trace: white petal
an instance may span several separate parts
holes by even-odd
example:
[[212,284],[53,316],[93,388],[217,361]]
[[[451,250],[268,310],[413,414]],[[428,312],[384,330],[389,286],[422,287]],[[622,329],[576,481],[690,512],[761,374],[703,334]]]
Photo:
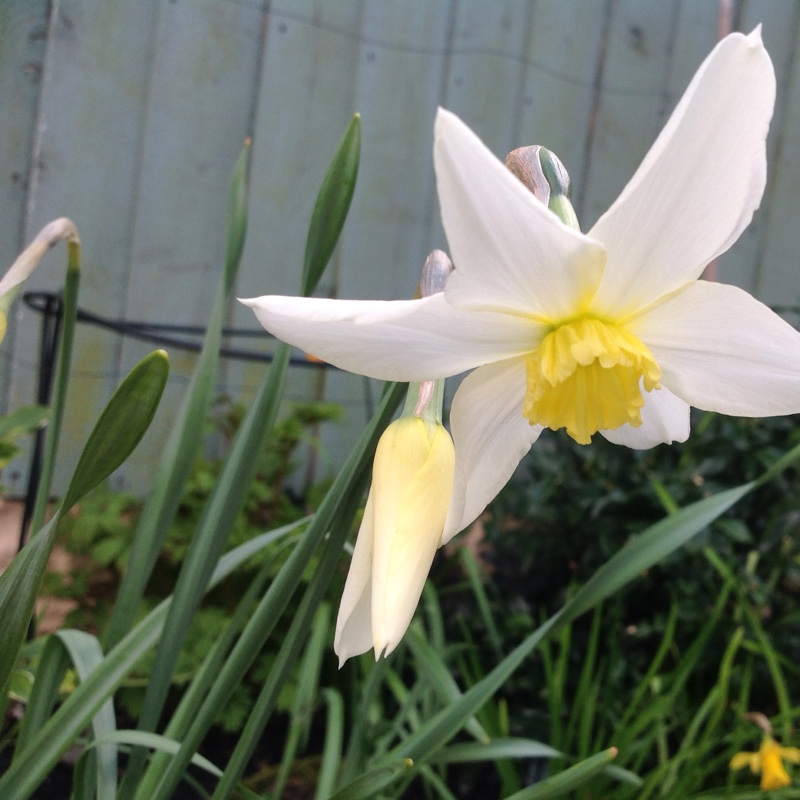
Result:
[[253,309],[259,321],[269,332],[312,355],[343,369],[383,380],[421,381],[454,375],[482,364],[528,352],[536,347],[545,330],[543,325],[526,318],[492,312],[463,312],[451,307],[442,293],[420,300],[398,301],[353,301],[275,296],[267,296],[240,301]]
[[706,410],[741,416],[758,417],[800,412],[800,333],[761,303],[742,290],[732,286],[699,281],[630,323],[629,328],[649,347],[663,371],[662,384],[691,405]]
[[662,386],[662,388],[644,393],[645,404],[642,410],[642,425],[637,428],[625,425],[615,430],[599,431],[605,438],[614,443],[634,449],[648,449],[662,443],[685,442],[690,432],[689,405]]
[[748,36],[734,34],[721,41],[701,66],[662,132],[620,197],[588,234],[602,242],[608,250],[608,264],[594,305],[600,312],[629,313],[698,277],[708,262],[730,247],[750,221],[762,198],[766,177],[766,138],[775,100],[775,75],[758,30]]
[[521,460],[541,433],[541,426],[532,426],[521,412],[526,389],[525,359],[519,358],[479,368],[464,379],[453,400],[450,417],[451,428],[456,454],[455,478],[452,499],[442,538],[443,544],[476,519],[507,482]]
[[593,295],[601,275],[605,257],[602,247],[565,225],[551,212],[492,154],[475,134],[455,115],[440,108],[436,116],[434,158],[442,220],[455,268],[444,291],[448,299],[456,308],[505,309],[555,318],[571,315]]
[[334,650],[339,658],[340,668],[349,657],[362,654],[373,647],[371,611],[373,544],[374,540],[374,525],[372,492],[370,491],[359,530],[338,613],[334,639]]

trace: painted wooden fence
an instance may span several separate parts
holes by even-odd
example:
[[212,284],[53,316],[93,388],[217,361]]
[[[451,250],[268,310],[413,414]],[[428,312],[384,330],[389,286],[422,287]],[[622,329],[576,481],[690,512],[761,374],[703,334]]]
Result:
[[[437,104],[460,114],[499,156],[522,144],[543,143],[558,153],[572,174],[579,216],[585,229],[608,207],[638,164],[697,67],[719,38],[720,4],[715,0],[177,0],[6,0],[0,6],[0,266],[7,265],[45,222],[64,214],[76,220],[85,246],[81,307],[111,318],[201,325],[207,317],[223,254],[226,191],[230,172],[245,136],[253,138],[250,230],[237,291],[240,296],[296,292],[306,230],[317,188],[353,111],[362,114],[363,142],[360,178],[348,224],[320,291],[349,299],[410,297],[427,251],[445,244],[438,217],[431,158],[432,124]],[[724,3],[732,29],[748,31],[760,24],[778,76],[778,102],[770,137],[770,177],[767,194],[753,225],[719,264],[719,279],[746,287],[767,302],[792,305],[800,300],[798,193],[800,186],[800,5],[792,0]],[[88,431],[122,375],[151,348],[142,343],[83,325],[78,337],[60,487]],[[364,381],[353,376],[294,370],[290,384],[292,398],[328,397],[345,405],[346,420],[323,431],[323,467],[338,465],[366,419]],[[34,400],[40,317],[19,302],[0,352],[0,397],[6,409]],[[173,376],[154,427],[115,482],[144,492],[194,357],[173,351]],[[243,399],[263,375],[264,364],[224,363],[218,390]],[[58,290],[63,280],[65,253],[56,249],[29,283],[29,289]],[[27,465],[21,460],[2,477],[13,494],[22,491]],[[255,328],[250,312],[234,304],[230,325]]]

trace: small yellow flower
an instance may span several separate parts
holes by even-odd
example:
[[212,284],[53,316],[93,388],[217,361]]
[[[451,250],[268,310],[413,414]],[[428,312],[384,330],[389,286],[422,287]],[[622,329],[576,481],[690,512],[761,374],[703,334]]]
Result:
[[783,761],[800,764],[800,748],[792,747],[783,747],[770,736],[765,736],[758,752],[740,752],[734,755],[730,762],[730,769],[738,770],[749,766],[754,774],[761,774],[760,789],[767,791],[777,789],[790,785],[791,779],[784,766]]

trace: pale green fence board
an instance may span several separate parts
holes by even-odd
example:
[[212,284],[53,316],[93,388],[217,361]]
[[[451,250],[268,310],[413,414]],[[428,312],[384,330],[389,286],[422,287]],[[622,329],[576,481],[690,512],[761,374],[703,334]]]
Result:
[[[357,106],[354,89],[361,56],[358,39],[363,11],[363,3],[332,3],[319,0],[273,4],[266,33],[265,54],[256,103],[252,153],[251,220],[237,292],[242,298],[273,293],[296,293],[299,287],[307,229],[316,195],[330,161]],[[318,370],[292,369],[287,382],[287,398],[294,400],[320,399],[324,393],[324,374]],[[265,365],[233,364],[228,367],[229,384],[235,392],[261,382]],[[338,394],[329,398],[345,405],[350,435],[365,424],[362,395],[355,401]],[[336,254],[320,288],[320,294],[336,295],[340,254]],[[236,327],[253,327],[252,311],[240,306],[233,308],[232,320]],[[273,344],[265,340],[261,347],[272,350]],[[358,224],[354,214],[349,225]]]
[[577,0],[564,3],[535,3],[532,7],[524,82],[518,101],[520,116],[517,144],[542,144],[557,153],[570,172],[577,195],[584,170],[585,145],[592,115],[592,104],[598,58],[603,44],[605,3],[583,3]]
[[[224,260],[227,183],[243,143],[251,128],[253,100],[260,76],[263,13],[258,4],[194,0],[176,3],[160,0],[150,48],[147,109],[139,146],[143,155],[134,202],[132,236],[124,316],[129,319],[155,320],[179,324],[202,324],[208,318]],[[167,413],[159,414],[137,453],[139,463],[155,464],[172,421],[169,410],[178,406],[195,357],[173,347],[171,351],[173,377],[161,402]],[[118,366],[127,372],[153,345],[125,338]]]
[[[2,177],[0,188],[0,265],[10,265],[25,243],[24,221],[26,216],[27,191],[34,148],[40,85],[48,28],[47,3],[43,0],[13,0],[0,5],[0,109],[0,173]],[[0,384],[4,389],[0,407],[6,407],[6,393],[14,363],[15,330],[13,324],[9,331],[0,364]]]
[[[89,0],[51,3],[51,17],[42,74],[37,127],[30,133],[37,138],[24,223],[25,239],[29,241],[46,221],[65,215],[74,219],[84,240],[81,305],[115,318],[124,313],[131,238],[132,206],[141,165],[140,134],[146,115],[148,58],[153,22],[153,4],[99,3]],[[76,379],[72,387],[63,442],[60,483],[75,462],[81,445],[118,380],[119,338],[81,326],[78,333],[73,361]],[[33,401],[35,366],[38,358],[38,332],[41,318],[19,302],[15,307],[16,325],[13,367],[7,388],[10,407]],[[59,290],[63,284],[66,256],[63,246],[53,251],[25,288]],[[12,491],[21,488],[16,481],[9,481]]]
[[[784,220],[780,206],[788,201],[784,194],[789,190],[788,205],[797,207],[797,193],[786,182],[785,171],[798,168],[798,150],[787,155],[780,144],[788,139],[797,141],[798,127],[789,116],[791,107],[797,104],[797,82],[793,75],[797,68],[798,40],[800,33],[800,2],[774,3],[767,0],[751,0],[744,5],[739,23],[742,30],[749,31],[761,23],[763,36],[776,70],[778,98],[768,141],[768,180],[764,199],[751,224],[734,247],[719,259],[719,280],[739,285],[754,293],[766,302],[788,304],[798,302],[800,289],[799,261],[795,258],[786,260],[772,248],[779,242],[797,241],[797,233]],[[779,282],[774,284],[773,275]]]
[[[764,35],[777,69],[779,101],[771,130],[767,194],[755,221],[754,231],[757,237],[757,246],[752,248],[752,257],[745,265],[748,282],[744,285],[769,304],[800,305],[800,258],[798,254],[798,218],[800,214],[800,25],[800,3],[787,4],[792,12],[780,15],[775,3],[761,2],[748,4],[747,23],[764,19]],[[743,257],[751,254],[745,250]]]

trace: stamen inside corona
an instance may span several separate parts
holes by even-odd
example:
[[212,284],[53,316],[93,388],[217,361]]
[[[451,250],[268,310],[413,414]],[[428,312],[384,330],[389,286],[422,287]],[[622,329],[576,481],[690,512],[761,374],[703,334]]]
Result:
[[661,369],[644,343],[623,327],[592,318],[582,318],[560,325],[544,337],[539,348],[526,358],[527,390],[522,412],[530,422],[556,430],[563,427],[571,437],[581,444],[590,444],[592,434],[600,430],[613,430],[625,424],[637,427],[642,424],[641,415],[644,399],[642,392],[660,388]]

